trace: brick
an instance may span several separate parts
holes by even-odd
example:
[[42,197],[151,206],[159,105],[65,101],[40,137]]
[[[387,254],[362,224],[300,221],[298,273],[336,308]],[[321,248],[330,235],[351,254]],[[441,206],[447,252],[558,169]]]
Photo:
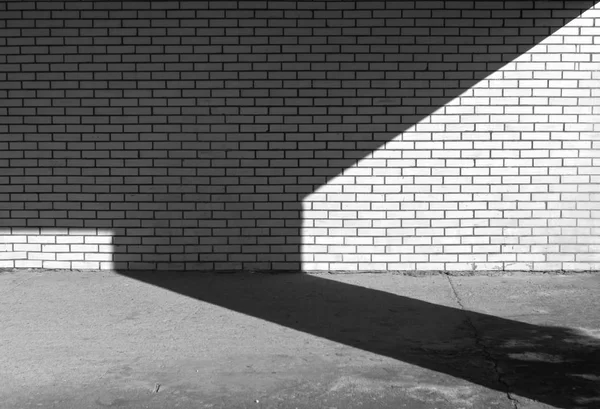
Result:
[[[490,1],[484,9],[461,11],[453,3],[335,2],[166,2],[139,10],[127,5],[65,3],[65,9],[48,10],[33,1],[19,17],[2,16],[7,25],[0,33],[6,40],[0,97],[0,130],[9,141],[0,157],[1,176],[0,217],[5,225],[25,228],[9,235],[13,250],[31,252],[37,266],[61,266],[99,268],[245,268],[249,266],[297,268],[295,250],[280,241],[304,243],[303,266],[318,269],[457,269],[591,267],[599,263],[575,259],[584,247],[557,249],[567,257],[521,263],[531,245],[592,243],[598,196],[595,145],[596,68],[593,17],[597,6],[536,46],[523,39],[544,37],[574,14],[559,1],[535,10],[535,16],[547,18],[539,28],[515,27],[518,11]],[[113,240],[160,236],[161,254],[153,256],[154,247],[139,247],[115,264],[110,260],[114,228],[125,229]],[[32,226],[87,226],[80,231],[46,229],[40,235]],[[330,262],[314,259],[329,245],[337,254]],[[393,254],[379,252],[382,242],[406,247]],[[195,243],[210,247],[201,255]],[[491,73],[494,64],[502,62],[502,69]],[[493,253],[504,244],[508,253]],[[429,28],[417,24],[427,17]],[[418,41],[428,35],[430,45]]]

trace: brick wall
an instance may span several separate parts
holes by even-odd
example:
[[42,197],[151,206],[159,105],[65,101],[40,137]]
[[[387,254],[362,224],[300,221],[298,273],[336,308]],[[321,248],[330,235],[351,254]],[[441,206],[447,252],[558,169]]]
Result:
[[0,267],[156,269],[377,270],[599,269],[600,157],[599,101],[600,93],[600,8],[591,1],[35,1],[1,1],[0,14]]

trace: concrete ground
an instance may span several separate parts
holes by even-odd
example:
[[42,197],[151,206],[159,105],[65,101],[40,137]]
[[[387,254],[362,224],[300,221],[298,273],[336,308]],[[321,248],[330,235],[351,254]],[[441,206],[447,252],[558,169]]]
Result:
[[527,274],[465,276],[440,274],[415,277],[395,274],[280,274],[137,273],[9,270],[0,272],[0,406],[5,409],[66,408],[424,408],[430,409],[491,408],[600,408],[600,274],[543,275]]

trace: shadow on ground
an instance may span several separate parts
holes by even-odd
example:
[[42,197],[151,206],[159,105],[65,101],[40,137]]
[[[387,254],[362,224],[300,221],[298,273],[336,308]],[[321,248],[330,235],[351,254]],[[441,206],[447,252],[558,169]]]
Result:
[[[462,7],[432,19],[390,18],[378,36],[337,10],[333,18],[345,27],[322,27],[337,44],[317,44],[310,25],[318,19],[318,10],[306,18],[281,13],[280,20],[306,34],[285,36],[277,27],[269,27],[255,49],[244,43],[253,34],[224,28],[243,26],[216,2],[208,3],[220,18],[203,17],[205,10],[179,10],[184,17],[173,19],[174,33],[164,47],[145,47],[165,39],[164,27],[154,27],[153,15],[138,15],[133,2],[99,2],[103,9],[120,12],[125,4],[131,9],[121,23],[125,28],[130,18],[150,28],[134,37],[135,52],[121,48],[91,47],[99,41],[91,35],[55,36],[52,47],[34,47],[29,54],[24,46],[43,44],[48,37],[41,32],[8,51],[2,62],[6,79],[0,87],[2,107],[11,110],[0,118],[3,133],[0,152],[1,194],[0,221],[5,228],[107,229],[113,232],[117,267],[171,269],[298,269],[300,261],[302,199],[353,164],[420,121],[499,68],[530,49],[595,3],[589,0],[566,2],[511,2],[512,9],[488,10],[491,1],[455,2]],[[597,340],[560,328],[536,326],[432,304],[305,275],[288,276],[285,287],[260,275],[233,283],[225,275],[211,281],[191,275],[123,272],[121,274],[197,299],[301,331],[451,375],[501,391],[509,389],[514,393],[564,408],[599,406],[597,384],[600,375]],[[118,81],[95,81],[95,74],[92,62],[104,60]],[[35,24],[63,27],[66,22],[40,14]],[[61,80],[44,80],[32,73],[49,70]],[[107,44],[122,44],[122,36],[107,34]],[[222,30],[219,37],[201,34],[206,27]],[[11,46],[21,35],[7,33],[3,39]],[[95,20],[94,27],[114,23],[120,18]],[[139,84],[156,77],[166,79],[153,84]],[[191,34],[185,34],[184,24],[193,24]],[[488,358],[488,366],[479,365],[482,356]],[[171,2],[153,2],[157,9]],[[228,54],[221,45],[233,46]],[[215,48],[211,41],[224,41]]]
[[580,408],[597,408],[600,403],[600,340],[568,328],[535,325],[426,302],[377,290],[352,285],[304,274],[269,275],[255,274],[244,275],[176,273],[163,274],[154,272],[142,273],[120,272],[124,275],[193,298],[316,336],[466,380],[485,387],[510,394],[510,399],[524,397],[565,409]]

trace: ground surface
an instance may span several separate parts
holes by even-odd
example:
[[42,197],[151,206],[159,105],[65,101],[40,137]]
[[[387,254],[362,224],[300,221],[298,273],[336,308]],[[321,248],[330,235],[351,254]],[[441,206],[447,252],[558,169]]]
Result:
[[425,408],[429,409],[508,408],[600,408],[600,274],[456,276],[441,274],[416,277],[393,274],[310,275],[130,273],[19,270],[0,272],[0,400],[2,408],[125,408]]

